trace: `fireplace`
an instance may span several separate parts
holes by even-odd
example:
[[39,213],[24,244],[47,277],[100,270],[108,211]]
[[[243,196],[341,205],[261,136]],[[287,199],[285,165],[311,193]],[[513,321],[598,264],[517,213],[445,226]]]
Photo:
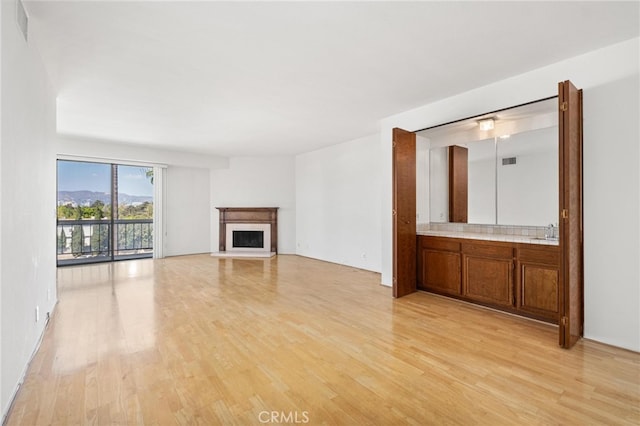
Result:
[[270,256],[277,253],[277,208],[256,208],[216,207],[219,212],[219,255],[240,255],[261,254]]
[[237,251],[260,251],[271,252],[271,225],[260,223],[226,223],[226,252]]

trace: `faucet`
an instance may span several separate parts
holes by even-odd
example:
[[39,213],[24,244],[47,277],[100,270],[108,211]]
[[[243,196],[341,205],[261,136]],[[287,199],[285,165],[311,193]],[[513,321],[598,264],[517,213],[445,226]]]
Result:
[[552,223],[548,225],[547,230],[545,234],[545,238],[549,240],[553,240],[558,239],[558,237],[556,233],[556,228],[554,224]]

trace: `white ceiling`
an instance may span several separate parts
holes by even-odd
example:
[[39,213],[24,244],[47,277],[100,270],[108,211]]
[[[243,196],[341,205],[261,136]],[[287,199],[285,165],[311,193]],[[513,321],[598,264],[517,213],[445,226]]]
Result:
[[381,118],[639,35],[639,2],[264,2],[181,2],[46,1],[27,3],[32,40],[40,51],[58,97],[58,131],[63,134],[229,156],[248,155],[297,154],[375,133]]

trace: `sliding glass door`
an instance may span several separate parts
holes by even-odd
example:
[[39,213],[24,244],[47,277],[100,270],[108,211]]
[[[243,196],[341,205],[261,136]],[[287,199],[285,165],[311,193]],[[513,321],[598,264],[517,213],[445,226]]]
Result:
[[109,261],[153,256],[153,241],[154,179],[152,167],[61,160],[57,162],[57,259],[58,265]]

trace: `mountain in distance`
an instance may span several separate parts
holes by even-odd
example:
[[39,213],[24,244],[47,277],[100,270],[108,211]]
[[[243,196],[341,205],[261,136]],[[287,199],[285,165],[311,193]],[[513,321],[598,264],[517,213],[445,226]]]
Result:
[[[111,194],[102,192],[97,192],[85,190],[79,190],[77,191],[58,191],[57,205],[63,205],[70,204],[74,206],[89,206],[98,199],[106,205],[111,203]],[[153,197],[149,196],[129,195],[130,194],[119,193],[119,205],[131,205],[140,204],[146,202],[153,202]]]

